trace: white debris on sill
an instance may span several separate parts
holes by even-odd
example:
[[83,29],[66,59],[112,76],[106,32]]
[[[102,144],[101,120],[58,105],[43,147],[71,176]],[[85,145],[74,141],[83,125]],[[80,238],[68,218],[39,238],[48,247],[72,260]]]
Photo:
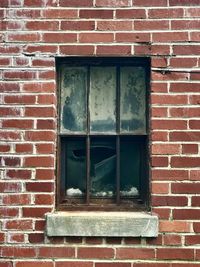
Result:
[[67,197],[68,196],[72,196],[70,197],[75,196],[82,196],[82,194],[83,194],[81,190],[77,188],[70,188],[66,190]]
[[131,187],[130,190],[124,191],[120,191],[120,195],[125,197],[126,196],[130,197],[134,196],[138,196],[139,194],[138,189],[135,187]]
[[102,197],[112,197],[113,196],[113,192],[111,191],[103,192],[105,191],[101,191],[99,192],[93,193],[93,196],[95,196],[99,197],[97,196]]

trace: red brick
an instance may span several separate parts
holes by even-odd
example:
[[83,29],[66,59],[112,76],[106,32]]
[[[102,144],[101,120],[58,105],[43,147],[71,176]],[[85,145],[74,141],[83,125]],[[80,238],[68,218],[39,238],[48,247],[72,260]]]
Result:
[[55,132],[51,131],[27,131],[25,134],[25,140],[28,141],[54,141],[55,139]]
[[13,208],[3,207],[1,208],[0,206],[0,215],[2,219],[4,218],[15,217],[19,216],[19,209],[17,208]]
[[117,46],[111,45],[113,46],[97,46],[97,55],[122,55],[123,53],[124,57],[126,55],[130,55],[131,53],[131,46]]
[[199,245],[200,243],[200,235],[195,235],[197,236],[193,235],[189,235],[191,236],[186,236],[185,239],[185,244],[186,246],[189,245],[187,246],[194,245]]
[[10,146],[8,145],[3,145],[5,144],[1,145],[0,146],[0,152],[9,152],[10,150]]
[[52,107],[26,107],[25,110],[25,116],[32,117],[54,117],[55,113],[55,109]]
[[0,58],[0,66],[9,66],[11,62],[9,58]]
[[88,7],[93,6],[93,1],[91,0],[60,0],[59,2],[60,6],[65,7]]
[[152,170],[152,179],[155,180],[173,181],[177,180],[179,181],[184,180],[188,180],[188,171],[184,170],[175,170],[169,169],[171,170]]
[[18,54],[20,52],[20,48],[19,45],[15,45],[9,46],[1,45],[0,48],[0,53],[5,54],[3,53],[8,54]]
[[181,167],[185,168],[192,167],[199,167],[200,163],[200,157],[172,157],[171,160],[171,167],[175,167],[180,168],[178,167],[182,168]]
[[200,27],[200,21],[196,20],[172,20],[171,22],[171,26],[172,30],[180,30],[184,29],[186,30],[191,29],[189,30],[195,29],[199,29]]
[[7,175],[9,178],[18,179],[30,179],[31,177],[31,171],[29,170],[15,170],[9,169],[11,170],[7,170]]
[[197,5],[198,7],[199,3],[199,0],[189,0],[191,1],[183,0],[169,0],[169,5],[172,6],[188,6],[192,5],[190,6]]
[[171,246],[179,246],[177,245],[181,246],[181,237],[180,235],[170,234],[165,235],[167,234],[165,234],[163,238],[164,238],[164,245]]
[[95,6],[100,7],[123,7],[130,6],[130,1],[126,0],[96,0]]
[[40,266],[45,267],[53,267],[53,262],[49,262],[45,261],[46,262],[42,261],[26,261],[22,262],[16,262],[16,267],[42,267]]
[[112,245],[117,244],[121,244],[122,242],[122,238],[118,237],[107,237],[106,239],[106,243],[109,244],[114,244]]
[[151,109],[151,113],[152,117],[160,118],[161,117],[165,117],[165,119],[168,115],[168,109],[166,108],[154,107]]
[[8,205],[30,205],[31,203],[31,199],[29,195],[23,194],[21,195],[5,195],[3,198],[3,204]]
[[39,104],[43,104],[47,105],[56,104],[56,100],[57,100],[55,96],[56,95],[38,95],[38,102]]
[[169,263],[160,263],[155,262],[151,263],[134,263],[134,265],[132,266],[137,267],[171,267]]
[[162,245],[163,242],[162,241],[163,238],[161,234],[160,234],[156,237],[154,237],[146,239],[146,243],[149,245],[155,245],[159,246]]
[[[167,83],[156,83],[152,82],[151,85],[151,91],[154,92],[160,93],[158,92],[163,93],[167,93]],[[153,95],[152,96],[153,98]]]
[[199,32],[191,32],[190,35],[190,41],[195,42],[199,42],[200,34]]
[[28,80],[35,79],[36,77],[36,72],[32,71],[4,71],[4,77],[5,79],[14,80]]
[[104,263],[106,262],[102,263],[98,263],[98,261],[95,265],[95,267],[131,267],[131,263],[121,263],[117,262],[111,263],[113,262],[109,263]]
[[189,123],[189,128],[192,129],[200,129],[200,124],[199,120],[190,120]]
[[32,243],[36,244],[37,243],[43,243],[44,241],[44,234],[42,233],[31,233],[33,234],[29,234],[28,237],[29,242]]
[[21,191],[21,184],[16,182],[15,183],[13,182],[3,182],[3,180],[0,184],[0,191],[3,193],[16,193]]
[[176,68],[188,68],[197,66],[197,59],[193,58],[171,58],[170,61],[170,66]]
[[14,17],[21,18],[30,18],[32,19],[41,17],[40,16],[40,10],[30,9],[16,9],[14,15],[16,16]]
[[176,42],[184,42],[189,41],[189,38],[188,33],[182,32],[157,32],[159,33],[154,33],[152,34],[152,38],[153,42],[165,43]]
[[44,1],[42,0],[43,1],[39,0],[24,0],[24,6],[26,6],[33,7],[31,6],[35,7],[39,7],[44,6]]
[[102,244],[103,240],[101,237],[86,237],[85,242],[87,244],[94,244],[92,245],[97,244]]
[[53,154],[54,152],[54,145],[52,144],[37,144],[36,146],[36,150],[38,154]]
[[77,34],[71,33],[44,33],[42,36],[42,41],[46,42],[46,43],[50,42],[48,43],[67,43],[76,42],[77,40]]
[[5,222],[5,227],[6,229],[15,230],[19,230],[24,231],[31,230],[33,229],[33,225],[32,220],[24,220],[17,218],[17,220],[10,220]]
[[185,120],[170,120],[164,119],[162,120],[158,119],[154,120],[156,119],[152,120],[152,124],[151,126],[153,130],[158,129],[175,130],[175,129],[180,130],[180,129],[182,130],[187,129],[187,121]]
[[55,266],[56,267],[93,267],[93,263],[91,262],[86,261],[82,262],[78,261],[61,261],[63,262],[56,261]]
[[95,18],[99,19],[97,18],[104,19],[112,19],[113,17],[113,10],[101,10],[93,9],[95,10],[89,9],[83,9],[85,10],[80,10],[79,15],[80,18]]
[[170,86],[170,91],[173,92],[199,92],[199,90],[200,84],[198,83],[171,83]]
[[101,248],[92,247],[90,248],[84,247],[82,248],[78,248],[77,257],[80,258],[86,258],[90,259],[94,258],[103,259],[110,259],[114,258],[114,252],[113,248],[105,248],[101,247]]
[[155,258],[155,253],[154,249],[142,248],[117,248],[116,251],[116,258],[119,259],[151,259]]
[[131,31],[133,29],[132,22],[130,21],[98,21],[97,24],[97,30],[104,31]]
[[156,81],[175,81],[182,80],[180,81],[187,80],[188,80],[188,74],[187,72],[185,73],[169,71],[169,72],[153,71],[152,74],[152,79]]
[[84,43],[89,43],[94,42],[92,43],[101,42],[99,43],[113,42],[114,40],[114,35],[111,33],[80,33],[79,36],[79,42]]
[[169,267],[198,267],[199,264],[197,263],[196,265],[194,262],[194,264],[190,262],[186,263],[171,263],[173,264]]
[[153,167],[167,167],[169,163],[168,161],[168,157],[152,157],[152,158],[151,162]]
[[22,209],[23,217],[37,218],[41,218],[44,217],[44,216],[46,213],[51,211],[51,209],[49,208],[44,208],[30,207],[26,207]]
[[152,153],[155,154],[159,154],[163,155],[170,154],[178,154],[180,151],[180,145],[172,144],[155,144],[153,145],[152,146]]
[[10,92],[19,92],[20,88],[20,85],[15,83],[5,82],[7,83],[1,82],[0,85],[0,92],[5,92],[3,93]]
[[24,160],[24,166],[27,167],[53,167],[54,165],[54,158],[49,156],[44,157],[46,156],[41,157],[37,156],[38,157],[34,156],[36,157],[26,157]]
[[200,109],[198,108],[171,108],[170,111],[170,116],[173,117],[179,117],[183,118],[194,117],[200,117]]
[[16,166],[14,167],[20,166],[21,161],[20,158],[14,157],[5,157],[2,159],[2,163],[1,164],[5,166],[9,166],[13,167]]
[[38,253],[38,257],[41,258],[70,258],[74,258],[75,254],[75,249],[71,247],[57,247],[53,246],[55,247],[43,247],[39,248]]
[[56,21],[29,21],[27,22],[26,22],[25,26],[27,30],[32,30],[37,31],[38,29],[43,30],[49,30],[54,31],[59,29],[59,23]]
[[47,70],[41,70],[43,71],[39,71],[38,74],[39,79],[46,79],[50,80],[51,79],[55,79],[55,74],[56,74],[54,70],[49,70],[45,71]]
[[28,45],[23,48],[23,52],[33,54],[31,53],[35,53],[37,52],[43,54],[41,53],[47,54],[45,53],[50,53],[54,54],[56,53],[58,49],[57,45],[42,45],[44,46],[40,45]]
[[167,58],[163,57],[155,57],[151,59],[151,66],[154,67],[167,67],[168,63],[167,62]]
[[198,222],[194,222],[193,225],[194,232],[199,233],[200,233],[200,223]]
[[29,95],[16,96],[15,94],[15,96],[11,95],[6,95],[4,98],[4,102],[8,104],[24,104],[22,105],[29,104],[35,104],[35,100],[36,100],[35,96]]
[[15,59],[15,63],[13,63],[17,66],[28,66],[29,64],[29,59],[21,57]]
[[61,24],[61,30],[76,31],[82,31],[86,30],[84,31],[94,30],[95,28],[95,22],[93,21],[62,21]]
[[173,54],[180,55],[199,55],[200,53],[200,47],[197,45],[174,45],[173,48]]
[[194,250],[192,249],[182,249],[174,248],[170,249],[164,248],[158,248],[157,251],[157,258],[160,259],[184,260],[194,260]]
[[185,209],[181,208],[183,209],[174,209],[173,212],[173,218],[177,220],[199,220],[200,216],[200,210],[198,209]]
[[159,219],[166,220],[168,220],[170,217],[170,210],[171,209],[162,207],[160,208],[156,208],[158,207],[154,208],[153,206],[152,211],[153,212],[159,216]]
[[20,109],[15,107],[1,107],[0,109],[0,113],[1,117],[6,116],[14,116],[12,115],[16,116],[20,115]]
[[158,131],[154,131],[156,132],[152,132],[151,136],[151,140],[154,141],[168,141],[168,132],[164,131],[166,132]]
[[171,141],[185,141],[190,142],[199,141],[200,139],[200,133],[198,132],[180,132],[176,131],[178,132],[173,132],[169,133],[170,142]]
[[25,241],[25,237],[24,234],[14,233],[10,233],[9,236],[9,243],[23,243]]
[[198,145],[196,144],[182,144],[182,154],[197,154],[198,152]]
[[199,81],[200,79],[200,73],[190,73],[190,80],[195,80]]
[[187,206],[188,202],[188,201],[187,197],[165,196],[152,196],[152,205],[155,206]]
[[48,169],[36,169],[36,179],[41,180],[50,180],[54,178],[54,170]]
[[158,56],[163,55],[169,55],[170,53],[170,49],[169,45],[138,45],[134,47],[135,55],[157,55],[155,56],[160,55]]
[[35,221],[35,230],[38,231],[44,231],[46,226],[46,221],[44,220],[39,220]]
[[[192,196],[192,206],[200,207],[200,196]],[[199,185],[198,183],[197,186]]]
[[9,120],[3,120],[2,122],[2,126],[6,128],[12,128],[25,129],[29,129],[33,128],[33,120],[21,120],[11,119]]
[[7,141],[16,140],[20,140],[21,138],[19,132],[15,132],[8,131],[4,132],[0,132],[0,137],[1,141]]
[[78,18],[78,12],[77,10],[59,9],[58,7],[55,9],[48,9],[42,10],[42,17],[46,18],[55,19],[61,18],[63,19]]
[[27,83],[23,85],[23,90],[27,92],[42,93],[51,93],[55,91],[55,86],[54,82],[46,82],[38,83],[34,82],[36,83]]
[[27,182],[26,185],[26,191],[29,192],[53,192],[54,184],[50,182]]
[[37,33],[10,33],[7,37],[9,42],[36,42],[40,41],[40,35]]
[[155,18],[159,19],[164,18],[182,18],[184,14],[184,9],[182,8],[174,8],[170,9],[164,8],[166,9],[149,9],[148,12],[148,17],[150,18],[154,18],[155,20]]
[[190,171],[190,175],[189,179],[193,181],[199,181],[200,174],[200,170],[192,170]]
[[[52,195],[40,194],[40,195],[38,194],[36,195],[35,196],[35,204],[38,205],[52,205],[54,200],[54,197]],[[39,193],[39,190],[38,191]]]
[[167,183],[152,183],[152,189],[151,187],[152,194],[168,194],[169,192],[169,184]]
[[3,247],[2,250],[2,256],[5,257],[20,258],[24,258],[35,257],[36,255],[36,250],[34,248],[26,247],[21,247],[17,246],[19,247]]
[[140,31],[142,30],[146,31],[151,30],[165,30],[169,29],[169,21],[160,20],[159,22],[157,21],[134,21],[134,30],[138,30]]
[[47,67],[53,67],[54,65],[54,61],[51,59],[33,59],[32,62],[32,66]]
[[61,54],[68,55],[93,55],[94,53],[94,46],[88,45],[84,46],[72,45],[74,46],[70,45],[63,45],[65,46],[60,46],[60,50]]
[[122,32],[124,33],[116,33],[116,41],[119,42],[140,42],[138,43],[145,42],[149,42],[150,40],[150,34],[148,33],[126,33]]
[[144,9],[117,9],[116,12],[116,16],[117,20],[119,18],[129,19],[127,18],[133,19],[146,18],[146,14]]
[[32,153],[33,151],[33,145],[31,144],[16,144],[15,149],[17,153]]
[[55,129],[55,124],[54,120],[48,119],[46,120],[37,120],[37,129]]

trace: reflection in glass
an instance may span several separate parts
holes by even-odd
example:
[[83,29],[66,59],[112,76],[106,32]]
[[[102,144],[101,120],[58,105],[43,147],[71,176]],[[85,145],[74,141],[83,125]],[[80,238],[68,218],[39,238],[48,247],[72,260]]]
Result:
[[61,132],[82,132],[86,130],[86,97],[87,75],[87,69],[83,67],[67,67],[63,69],[63,78],[61,82]]
[[111,140],[107,140],[100,138],[102,139],[92,140],[91,144],[90,153],[90,166],[91,186],[91,190],[92,196],[99,197],[113,197],[114,193],[115,193],[116,181],[116,153],[115,142]]
[[136,134],[142,134],[146,133],[146,116],[145,118],[146,109],[145,104],[146,100],[145,91],[146,91],[145,84],[145,72],[144,68],[140,67],[120,67],[120,95],[121,93],[120,100],[120,124],[121,132],[126,133],[132,132]]
[[85,140],[83,140],[77,139],[79,140],[72,141],[72,140],[67,142],[66,147],[66,158],[65,162],[66,176],[67,177],[66,184],[66,195],[69,197],[81,196],[85,194],[86,184],[86,149]]
[[92,132],[114,132],[116,127],[116,98],[116,67],[91,67],[90,88],[90,94],[89,101],[91,129]]
[[141,143],[139,142],[134,142],[130,140],[122,140],[120,146],[120,192],[121,196],[126,197],[130,197],[137,196],[138,194],[139,183],[140,171],[141,151]]

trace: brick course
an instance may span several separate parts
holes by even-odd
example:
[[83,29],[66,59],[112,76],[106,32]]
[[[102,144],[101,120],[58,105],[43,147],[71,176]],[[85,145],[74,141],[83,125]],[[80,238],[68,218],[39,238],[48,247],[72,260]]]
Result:
[[[200,267],[200,209],[200,170],[200,124],[199,120],[200,88],[199,76],[200,68],[200,35],[199,30],[200,0],[28,0],[1,0],[0,7],[0,89],[1,113],[0,126],[0,156],[1,160],[0,173],[0,217],[0,234],[1,252],[0,267],[154,267]],[[48,238],[45,234],[45,214],[55,209],[55,176],[57,120],[57,94],[55,60],[56,56],[151,56],[151,105],[150,116],[151,133],[150,137],[151,165],[151,196],[152,211],[159,215],[159,234],[157,238],[100,238],[60,237]]]

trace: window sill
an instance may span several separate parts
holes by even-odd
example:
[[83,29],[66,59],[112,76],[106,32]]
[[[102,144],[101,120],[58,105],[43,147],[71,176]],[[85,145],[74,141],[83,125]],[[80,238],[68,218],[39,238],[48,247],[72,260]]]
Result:
[[145,212],[71,212],[73,211],[66,212],[58,212],[46,214],[46,230],[47,236],[95,236],[110,237],[108,236],[117,237],[156,237],[158,234],[158,217],[149,213]]

